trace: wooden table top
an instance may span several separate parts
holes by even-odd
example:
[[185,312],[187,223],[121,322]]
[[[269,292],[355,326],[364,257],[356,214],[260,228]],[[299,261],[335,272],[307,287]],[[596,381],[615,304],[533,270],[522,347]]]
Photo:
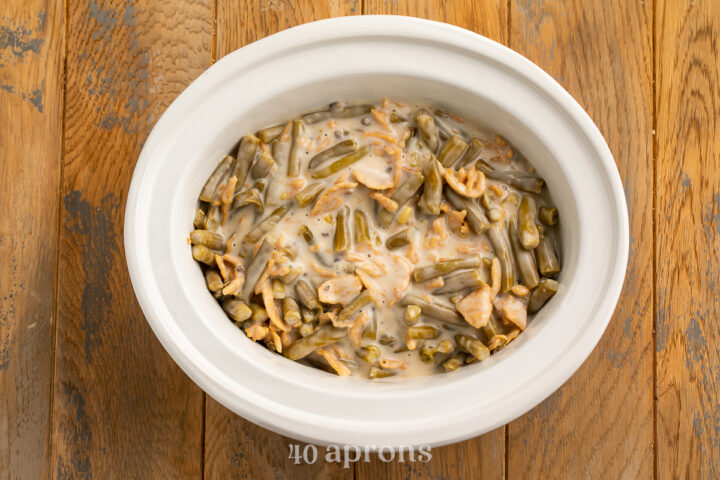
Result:
[[[495,0],[109,0],[4,0],[0,5],[0,190],[4,212],[0,227],[0,479],[181,478],[538,478],[720,478],[720,334],[718,330],[720,275],[720,1]],[[429,463],[359,463],[348,469],[322,461],[298,467],[287,458],[291,441],[238,418],[206,395],[171,361],[144,320],[129,282],[122,242],[123,209],[133,168],[149,131],[170,102],[212,62],[237,48],[284,28],[331,16],[379,13],[411,15],[449,22],[488,36],[527,56],[557,79],[587,110],[609,143],[623,180],[630,212],[631,252],[624,290],[612,321],[592,356],[562,388],[526,415],[482,437],[434,450]]]

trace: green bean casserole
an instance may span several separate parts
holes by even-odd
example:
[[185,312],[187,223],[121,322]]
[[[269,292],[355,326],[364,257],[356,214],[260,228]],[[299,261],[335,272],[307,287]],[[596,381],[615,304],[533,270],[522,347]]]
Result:
[[227,315],[250,339],[285,357],[342,376],[353,375],[365,378],[407,378],[455,370],[463,365],[482,361],[503,348],[526,328],[528,316],[542,308],[558,289],[559,260],[558,217],[543,181],[524,157],[503,138],[432,106],[384,100],[373,103],[334,103],[242,137],[235,151],[221,160],[201,190],[190,236],[193,257],[201,265],[208,289]]

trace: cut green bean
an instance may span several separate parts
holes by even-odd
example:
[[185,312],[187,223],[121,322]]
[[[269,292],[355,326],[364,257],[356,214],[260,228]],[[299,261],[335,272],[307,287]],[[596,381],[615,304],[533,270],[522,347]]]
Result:
[[234,197],[232,205],[232,209],[238,209],[247,205],[252,205],[259,213],[263,213],[264,209],[263,198],[259,190],[255,188],[239,192]]
[[382,353],[379,347],[375,345],[367,345],[360,348],[357,354],[362,360],[371,365],[378,361]]
[[271,287],[273,298],[278,299],[283,299],[285,296],[285,287],[283,282],[278,278],[273,278],[271,281]]
[[369,147],[365,146],[356,151],[345,156],[335,161],[324,167],[312,171],[311,176],[315,179],[327,177],[344,169],[361,159],[370,152]]
[[419,326],[412,326],[408,328],[408,336],[413,339],[437,339],[440,335],[441,332],[435,327],[427,325],[423,325]]
[[344,328],[338,328],[331,325],[326,325],[318,329],[312,333],[296,341],[284,350],[284,355],[291,360],[300,360],[308,355],[318,349],[335,343],[347,336],[348,330]]
[[488,282],[488,275],[482,267],[477,269],[453,272],[443,277],[443,285],[432,292],[435,295],[453,294],[470,288],[474,289],[480,287]]
[[260,179],[266,177],[270,172],[275,163],[269,152],[264,151],[259,155],[258,155],[252,167],[251,172],[252,176],[256,179]]
[[258,251],[246,269],[245,279],[240,292],[239,298],[244,301],[248,302],[254,291],[257,283],[261,275],[265,268],[274,248],[271,242],[266,238],[262,243]]
[[303,115],[303,119],[306,123],[311,124],[324,120],[334,118],[349,118],[358,117],[371,112],[372,105],[358,104],[344,106],[340,104],[333,104],[330,109],[313,112]]
[[258,304],[254,303],[250,303],[249,306],[252,312],[250,320],[255,323],[262,323],[268,320],[269,317],[264,307]]
[[252,315],[252,310],[243,302],[239,300],[231,298],[226,298],[222,303],[222,308],[230,318],[237,322],[241,322],[247,320]]
[[552,239],[543,233],[540,237],[538,246],[535,249],[535,253],[540,273],[545,276],[553,276],[560,272],[560,267],[555,250]]
[[310,161],[308,165],[309,170],[313,170],[319,167],[324,163],[333,158],[351,153],[357,151],[358,147],[357,141],[354,139],[349,139],[341,141],[333,146],[315,155]]
[[190,240],[192,244],[203,245],[213,250],[224,252],[225,246],[223,237],[219,234],[205,230],[195,230],[190,233]]
[[543,178],[507,171],[498,171],[489,166],[490,165],[481,158],[475,164],[476,168],[484,173],[487,178],[503,182],[508,184],[513,187],[525,192],[539,194],[542,190],[544,182]]
[[302,120],[298,119],[293,121],[292,128],[292,141],[289,153],[288,160],[287,177],[296,177],[300,174],[301,168],[301,158],[302,148],[298,143],[299,138],[304,134],[305,127]]
[[[420,189],[424,181],[425,176],[418,172],[410,172],[389,197],[393,200],[401,207]],[[382,207],[378,214],[378,221],[382,226],[387,227],[392,221],[394,217],[394,213]]]
[[211,266],[215,266],[215,252],[214,252],[204,245],[193,245],[191,250],[193,258],[198,261]]
[[421,312],[421,308],[416,305],[407,305],[405,312],[405,323],[411,326],[415,324],[419,319]]
[[483,141],[476,137],[472,138],[468,147],[463,156],[459,160],[455,166],[459,169],[460,167],[464,167],[477,161],[482,152],[484,151],[485,145]]
[[531,250],[537,247],[539,242],[539,232],[535,221],[537,212],[536,207],[535,200],[528,195],[524,195],[520,203],[517,214],[518,216],[518,234],[520,242],[525,249]]
[[394,112],[392,112],[390,116],[390,122],[393,123],[399,123],[406,122],[407,118]]
[[205,220],[205,212],[201,209],[196,207],[193,221],[193,225],[195,229],[200,229],[204,228]]
[[308,226],[306,225],[301,225],[299,228],[299,232],[302,237],[308,245],[313,245],[314,243],[314,236],[312,232]]
[[534,288],[538,285],[539,279],[537,266],[532,252],[527,250],[521,245],[518,233],[517,222],[515,217],[509,218],[508,233],[510,242],[514,255],[516,264],[520,278],[523,284],[530,289]]
[[559,217],[557,208],[553,207],[546,207],[548,206],[539,208],[538,216],[545,225],[552,226],[557,225]]
[[495,254],[499,261],[501,272],[501,292],[508,292],[515,282],[514,268],[507,235],[502,225],[503,222],[495,222],[490,225],[487,234]]
[[451,127],[444,120],[449,117],[446,113],[437,109],[431,114],[437,127],[439,133],[441,137],[446,139],[451,137],[455,133]]
[[287,296],[282,299],[283,313],[283,318],[286,323],[292,327],[299,327],[302,322],[299,307],[297,301],[291,297]]
[[295,293],[299,300],[302,305],[311,310],[315,310],[319,307],[319,303],[316,290],[312,287],[308,281],[301,279],[296,282],[295,287]]
[[350,228],[350,208],[346,205],[345,205],[339,209],[336,218],[336,228],[333,241],[333,247],[335,252],[347,252],[351,247],[351,237],[352,239]]
[[389,237],[386,241],[386,247],[388,250],[392,250],[406,246],[412,243],[414,230],[410,228],[405,228],[399,232]]
[[422,314],[440,321],[446,323],[457,325],[467,325],[467,324],[456,310],[449,306],[443,304],[438,301],[431,303],[416,295],[412,294],[407,294],[401,301],[401,305],[404,306],[414,305],[420,307]]
[[290,135],[286,135],[285,137],[281,136],[274,141],[271,148],[273,157],[277,165],[279,171],[287,171],[287,166],[292,145],[292,140]]
[[371,241],[367,217],[363,211],[357,209],[353,211],[353,235],[354,243],[357,245],[368,243]]
[[266,217],[254,226],[245,236],[244,241],[250,243],[254,243],[258,241],[267,233],[274,229],[278,222],[289,212],[289,206],[283,206],[277,208]]
[[212,202],[214,199],[219,186],[223,179],[227,177],[235,161],[234,157],[227,155],[223,159],[217,166],[205,184],[199,196],[199,200],[205,202]]
[[337,321],[340,324],[351,319],[355,315],[364,307],[372,302],[372,297],[368,290],[364,290],[347,304],[338,314]]
[[445,197],[454,209],[460,211],[466,211],[466,215],[465,220],[474,233],[479,235],[483,233],[489,228],[490,222],[480,206],[476,202],[471,199],[460,196],[450,187],[446,187],[444,190]]
[[455,337],[456,342],[461,350],[472,355],[477,361],[482,361],[486,359],[490,356],[490,350],[479,340],[466,335],[458,334]]
[[444,168],[451,168],[463,154],[469,146],[459,135],[452,135],[444,144],[438,155],[438,159]]
[[286,285],[294,283],[300,276],[304,272],[304,268],[300,265],[296,264],[292,264],[289,272],[281,277],[283,283],[287,284]]
[[390,377],[396,375],[396,371],[388,370],[378,367],[374,366],[370,369],[369,377],[374,379],[377,378],[385,378]]
[[214,232],[218,230],[220,223],[222,215],[221,209],[219,205],[211,205],[205,218],[205,230]]
[[438,215],[440,212],[440,207],[442,202],[443,180],[442,165],[432,154],[430,160],[427,162],[425,170],[425,180],[423,193],[417,205],[423,213],[430,215]]
[[293,199],[299,207],[305,207],[309,205],[314,202],[317,198],[325,189],[325,185],[321,182],[314,182],[309,184],[302,190],[294,195]]
[[208,289],[213,293],[218,292],[223,289],[223,283],[222,278],[218,271],[213,269],[207,269],[204,275]]
[[431,152],[436,153],[439,145],[437,130],[433,117],[427,113],[419,113],[416,117],[417,124],[424,142]]
[[238,149],[237,160],[234,167],[232,175],[237,176],[237,182],[234,191],[235,194],[243,189],[250,168],[255,158],[260,141],[258,138],[253,135],[247,135],[242,138]]
[[439,276],[443,276],[458,270],[464,269],[477,268],[482,265],[482,257],[478,254],[473,254],[464,257],[460,257],[453,259],[444,260],[430,265],[414,268],[413,273],[414,282],[421,283]]
[[547,278],[543,278],[535,289],[531,293],[527,309],[528,313],[534,313],[541,309],[550,298],[558,291],[559,283],[555,280]]
[[270,144],[274,140],[281,135],[285,127],[284,123],[278,125],[272,126],[261,130],[256,133],[256,135],[262,142],[266,144]]

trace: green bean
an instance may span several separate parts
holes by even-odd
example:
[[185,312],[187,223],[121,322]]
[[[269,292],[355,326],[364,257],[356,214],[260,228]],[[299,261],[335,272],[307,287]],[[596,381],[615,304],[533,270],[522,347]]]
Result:
[[444,144],[438,155],[438,159],[443,167],[449,168],[452,167],[468,148],[468,144],[458,135],[452,135]]
[[244,238],[244,241],[248,243],[254,243],[260,240],[263,235],[273,230],[279,221],[289,212],[289,206],[280,206],[258,223],[248,232]]
[[241,322],[247,320],[252,315],[252,310],[243,302],[239,300],[231,298],[226,298],[222,303],[222,308],[230,318],[237,322]]
[[310,309],[301,304],[300,309],[302,320],[305,324],[306,323],[312,322],[318,319],[320,309]]
[[348,330],[344,328],[337,328],[331,325],[325,325],[312,333],[302,338],[297,340],[284,350],[284,355],[291,360],[300,360],[308,355],[318,349],[335,343],[347,336]]
[[218,271],[213,269],[207,269],[204,275],[207,287],[212,293],[219,292],[223,287],[223,282],[221,277]]
[[424,142],[430,150],[433,153],[437,151],[439,144],[436,125],[432,116],[425,112],[423,113],[419,113],[416,117],[416,121]]
[[419,354],[420,360],[426,363],[430,363],[434,361],[435,355],[437,352],[437,348],[434,346],[424,346],[419,350]]
[[260,142],[258,138],[253,135],[246,135],[241,140],[238,150],[237,160],[234,167],[232,175],[237,176],[237,182],[234,190],[234,194],[240,191],[244,186],[248,173],[253,162]]
[[271,242],[266,237],[263,241],[259,249],[252,260],[250,262],[246,270],[245,279],[240,292],[239,298],[244,301],[248,302],[253,294],[257,283],[261,275],[265,268],[274,248]]
[[235,158],[227,154],[217,166],[203,187],[199,196],[199,201],[212,202],[214,199],[219,186],[222,180],[227,176],[231,169]]
[[407,153],[410,149],[413,144],[417,141],[417,128],[413,127],[409,127],[408,131],[409,133],[407,138],[404,143],[404,151]]
[[190,240],[192,244],[203,245],[213,250],[224,251],[225,245],[223,237],[216,233],[205,230],[198,229],[191,232],[190,235]]
[[354,244],[359,245],[364,243],[368,243],[371,241],[367,217],[363,211],[356,209],[353,213],[353,223],[354,223],[353,234]]
[[293,298],[288,296],[283,298],[282,302],[283,310],[283,318],[286,323],[292,327],[297,327],[301,325],[301,317],[299,307],[297,301]]
[[407,118],[394,112],[392,112],[390,116],[390,122],[392,123],[396,123],[407,122]]
[[443,277],[444,282],[442,286],[433,291],[433,295],[438,295],[451,294],[459,292],[469,288],[476,288],[480,287],[488,282],[487,274],[484,269],[480,268],[478,269],[458,271],[449,274]]
[[259,213],[263,213],[264,209],[263,199],[259,189],[254,188],[237,193],[234,197],[232,207],[233,210],[243,207],[247,205],[253,205]]
[[546,235],[542,234],[540,237],[538,246],[535,248],[535,252],[540,273],[545,276],[553,276],[560,272],[560,266],[555,251],[552,239]]
[[357,117],[368,113],[372,110],[372,105],[349,105],[345,106],[338,104],[333,104],[329,109],[313,112],[303,115],[303,119],[306,123],[311,124],[316,123],[323,120],[335,118],[348,118]]
[[416,282],[421,283],[436,277],[446,275],[457,270],[473,268],[479,268],[482,264],[482,258],[478,253],[466,256],[442,261],[429,265],[421,267],[416,267],[413,271],[413,277]]
[[458,325],[467,325],[465,322],[456,310],[438,301],[431,303],[416,295],[412,294],[407,294],[401,301],[401,305],[404,306],[414,305],[420,307],[422,314],[424,315],[446,323]]
[[262,323],[266,321],[269,317],[264,307],[258,304],[254,303],[250,303],[249,306],[252,312],[250,319],[253,323]]
[[193,245],[191,249],[193,258],[198,261],[206,264],[211,266],[215,266],[215,252],[214,252],[204,245]]
[[325,190],[325,185],[321,182],[314,182],[309,184],[302,190],[294,195],[293,199],[297,203],[299,207],[305,207],[309,205],[314,202],[323,190]]
[[427,162],[425,170],[425,181],[423,193],[417,205],[423,213],[430,215],[438,215],[440,212],[440,208],[442,201],[443,180],[442,165],[431,153],[431,159]]
[[350,218],[350,210],[349,206],[345,205],[339,209],[336,218],[336,228],[333,241],[333,247],[335,252],[347,252],[351,247],[351,243]]
[[411,326],[415,324],[419,319],[421,312],[421,308],[416,305],[407,305],[405,313],[405,323]]
[[515,284],[515,279],[514,268],[507,236],[502,226],[502,222],[496,222],[491,224],[489,229],[487,230],[487,234],[495,254],[499,261],[501,269],[501,292],[506,292]]
[[290,271],[281,277],[284,284],[288,285],[292,283],[299,278],[303,273],[303,269],[302,265],[290,265]]
[[396,372],[391,370],[386,370],[379,367],[373,366],[370,371],[369,376],[371,378],[383,378],[390,377],[396,375]]
[[258,155],[252,167],[251,172],[252,176],[256,179],[260,179],[266,177],[270,172],[272,168],[275,163],[269,152],[263,152],[259,155]]
[[315,325],[311,323],[304,323],[299,329],[299,333],[300,333],[302,337],[306,337],[311,334],[313,333]]
[[414,229],[413,231],[411,228],[406,228],[393,235],[386,240],[386,248],[389,250],[393,250],[408,245],[412,243]]
[[274,126],[268,127],[257,132],[256,135],[262,142],[266,144],[270,144],[274,140],[281,135],[285,127],[284,123]]
[[289,158],[290,151],[292,146],[292,141],[290,136],[287,136],[285,139],[281,136],[276,139],[272,144],[272,148],[271,148],[273,157],[279,168],[279,171],[283,171],[283,167],[287,168],[286,166],[288,162]]
[[205,221],[205,212],[201,209],[196,207],[193,221],[193,225],[195,229],[201,229],[204,227]]
[[380,348],[374,345],[370,345],[366,346],[360,347],[358,355],[361,359],[367,363],[372,365],[379,359],[382,354]]
[[461,350],[474,356],[478,361],[482,361],[486,359],[490,356],[490,350],[479,340],[466,335],[458,334],[455,337],[456,342]]
[[521,245],[517,227],[517,221],[515,217],[511,217],[509,220],[508,233],[512,249],[514,253],[515,260],[518,271],[523,284],[530,289],[534,288],[538,285],[539,279],[537,266],[532,252],[527,250]]
[[283,299],[285,296],[285,286],[279,278],[273,278],[271,281],[271,287],[273,298],[278,299]]
[[354,152],[358,149],[358,145],[356,139],[349,139],[341,141],[333,146],[315,155],[309,162],[308,167],[310,170],[314,170],[327,161],[336,157]]
[[557,208],[553,207],[546,207],[548,206],[539,208],[538,216],[545,225],[552,226],[557,225],[559,216]]
[[531,196],[525,195],[520,203],[517,214],[518,216],[518,233],[520,242],[525,249],[531,250],[538,246],[539,240],[539,234],[535,219],[537,211],[535,201]]
[[545,304],[557,291],[559,287],[559,283],[555,280],[547,278],[543,278],[539,283],[537,287],[533,289],[532,294],[531,292],[527,309],[528,313],[534,313],[540,310]]
[[542,190],[544,182],[542,178],[529,175],[524,175],[516,172],[506,171],[497,171],[491,167],[483,159],[479,159],[475,164],[476,168],[484,173],[487,178],[503,182],[519,190],[526,192],[539,194]]
[[299,229],[299,232],[302,237],[308,245],[313,245],[314,243],[314,236],[312,232],[308,226],[306,225],[301,225]]
[[476,161],[485,148],[485,144],[479,138],[475,137],[471,139],[469,146],[462,157],[461,157],[456,166],[458,168],[463,167],[467,165]]
[[[425,176],[418,172],[411,172],[410,174],[406,175],[404,179],[394,191],[390,197],[393,200],[401,207],[420,189],[424,181]],[[394,217],[394,213],[382,207],[378,214],[378,221],[382,226],[387,227],[392,221]]]
[[485,214],[482,210],[480,206],[471,199],[460,196],[450,187],[446,187],[444,190],[445,197],[454,209],[460,211],[466,211],[466,215],[465,220],[468,224],[474,233],[480,235],[488,229],[490,224]]
[[375,340],[377,336],[377,318],[374,309],[370,309],[370,314],[371,320],[363,332],[363,338],[367,338],[373,340]]
[[289,153],[288,160],[287,177],[296,177],[300,174],[301,168],[301,157],[302,148],[298,143],[299,138],[304,134],[305,127],[302,120],[297,119],[293,121],[292,128],[292,141]]
[[521,202],[519,194],[513,193],[509,193],[501,202],[502,207],[508,210],[518,209]]
[[204,229],[210,231],[215,232],[219,228],[222,215],[221,209],[219,205],[211,205],[205,217],[205,222]]
[[446,113],[437,109],[431,114],[437,127],[439,132],[443,138],[447,138],[451,137],[454,133],[452,128],[446,124],[444,119],[448,117]]
[[364,307],[372,302],[372,298],[368,290],[364,290],[347,304],[339,313],[337,319],[337,323],[342,323],[350,319]]
[[358,161],[370,152],[369,147],[365,146],[356,151],[345,156],[337,160],[322,168],[312,171],[311,176],[316,179],[320,178],[324,178],[336,173]]
[[254,184],[252,188],[257,189],[260,193],[264,192],[267,183],[266,179],[258,179]]
[[412,326],[408,328],[408,336],[413,339],[437,339],[440,335],[441,332],[435,327],[427,325],[423,325],[419,326]]
[[302,305],[311,310],[315,310],[320,306],[318,300],[316,291],[310,284],[307,280],[301,279],[296,282],[295,287],[295,293],[299,300]]
[[443,364],[443,366],[446,372],[451,372],[456,370],[464,364],[464,358],[463,354],[457,354],[446,360]]
[[504,218],[504,214],[502,210],[499,208],[494,207],[490,209],[489,209],[487,213],[487,218],[492,222],[498,222]]

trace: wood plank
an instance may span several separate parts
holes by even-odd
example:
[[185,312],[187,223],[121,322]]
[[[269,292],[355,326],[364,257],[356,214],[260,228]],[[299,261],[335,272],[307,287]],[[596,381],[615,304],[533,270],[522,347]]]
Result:
[[52,373],[52,337],[55,309],[55,284],[57,267],[58,209],[62,127],[63,51],[63,3],[40,0],[15,0],[0,2],[0,126],[0,188],[4,213],[0,217],[0,353],[0,479],[45,477],[49,472],[49,444]]
[[[350,478],[352,470],[344,470],[337,463],[325,463],[320,457],[314,464],[295,465],[288,459],[289,444],[297,442],[259,427],[234,414],[207,396],[206,409],[205,450],[205,476],[210,479],[221,478]],[[217,0],[216,50],[218,59],[245,45],[276,32],[299,24],[330,17],[360,13],[361,5],[359,0],[263,0],[259,2],[247,2],[240,0]],[[325,450],[318,448],[319,458]],[[306,444],[299,443],[301,451]]]
[[[356,478],[361,479],[388,478],[477,478],[478,472],[482,472],[482,479],[500,479],[505,477],[505,428],[503,427],[471,440],[457,444],[434,449],[432,460],[427,463],[416,463],[382,462],[376,457],[369,463],[356,463]],[[476,32],[502,43],[507,43],[508,5],[505,0],[457,0],[450,2],[435,0],[420,2],[400,0],[389,2],[382,0],[365,0],[363,14],[393,14],[415,16],[450,23]]]
[[509,425],[508,478],[649,478],[653,473],[652,377],[653,373],[652,306],[653,279],[652,262],[652,101],[651,2],[609,2],[600,0],[536,1],[513,0],[511,4],[511,46],[548,71],[583,105],[603,133],[613,153],[625,185],[631,224],[631,250],[624,290],[612,321],[595,351],[575,375],[558,391],[534,410]]
[[656,256],[657,284],[656,348],[657,354],[656,394],[657,478],[720,478],[720,334],[717,327],[720,314],[720,177],[720,56],[718,49],[720,30],[720,4],[716,2],[684,2],[660,0],[655,5],[657,164],[657,193],[655,217],[657,240]]
[[178,93],[210,64],[212,25],[212,1],[127,0],[69,0],[67,7],[67,74],[59,272],[59,296],[53,430],[53,475],[62,478],[176,478],[199,477],[202,472],[202,393],[178,368],[157,341],[143,317],[132,290],[124,258],[122,230],[125,200],[136,158],[154,122]]

